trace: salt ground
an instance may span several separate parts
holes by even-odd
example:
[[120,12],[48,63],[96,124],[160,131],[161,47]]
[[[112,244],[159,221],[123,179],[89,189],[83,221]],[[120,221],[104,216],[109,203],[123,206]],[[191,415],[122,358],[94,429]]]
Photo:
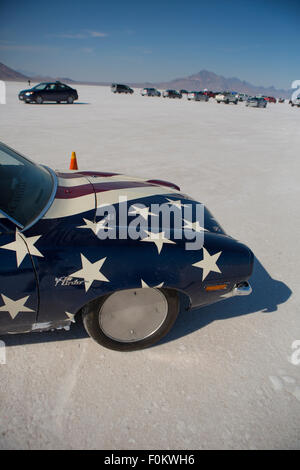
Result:
[[179,184],[183,191],[206,204],[227,232],[248,245],[257,257],[252,281],[253,293],[250,297],[230,299],[199,310],[181,314],[173,330],[161,344],[146,350],[126,354],[103,349],[86,336],[80,325],[75,325],[70,332],[38,333],[5,337],[7,364],[0,367],[0,447],[12,449],[84,448],[125,449],[300,448],[300,366],[292,363],[292,342],[300,340],[299,269],[299,187],[300,109],[284,104],[270,104],[264,110],[231,105],[142,97],[137,92],[133,96],[113,95],[107,87],[77,86],[80,100],[74,105],[26,105],[17,101],[17,91],[27,86],[20,83],[9,83],[7,87],[7,105],[0,105],[0,140],[35,160],[56,168],[67,168],[72,151],[76,150],[80,169],[95,169],[169,180]]

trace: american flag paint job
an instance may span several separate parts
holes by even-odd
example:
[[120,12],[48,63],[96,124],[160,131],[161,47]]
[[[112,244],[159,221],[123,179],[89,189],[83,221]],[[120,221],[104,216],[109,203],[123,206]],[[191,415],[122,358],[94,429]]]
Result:
[[[205,222],[204,249],[186,251],[183,240],[161,239],[160,246],[152,241],[143,244],[142,240],[120,239],[100,240],[96,233],[97,222],[101,221],[97,214],[97,207],[113,203],[116,209],[118,223],[119,196],[127,196],[129,206],[141,203],[147,206],[174,201],[196,205],[196,201],[181,193],[175,184],[157,180],[145,180],[113,173],[95,172],[57,172],[58,186],[54,200],[45,215],[31,227],[20,232],[0,213],[0,243],[0,333],[24,332],[38,329],[38,325],[42,324],[49,328],[70,324],[75,314],[90,301],[117,290],[161,285],[165,288],[174,289],[188,296],[191,308],[218,301],[225,292],[206,292],[204,287],[215,282],[226,283],[229,292],[237,282],[248,280],[252,271],[253,255],[247,247],[226,235],[207,209],[205,209]],[[135,215],[129,215],[129,220],[134,219]]]

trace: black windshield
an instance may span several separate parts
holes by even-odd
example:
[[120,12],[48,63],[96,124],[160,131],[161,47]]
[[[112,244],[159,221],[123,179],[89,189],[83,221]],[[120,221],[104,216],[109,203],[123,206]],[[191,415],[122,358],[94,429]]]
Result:
[[31,223],[38,217],[47,204],[51,196],[53,188],[53,178],[48,170],[34,163],[18,154],[11,149],[0,143],[0,210],[24,227],[28,226]]

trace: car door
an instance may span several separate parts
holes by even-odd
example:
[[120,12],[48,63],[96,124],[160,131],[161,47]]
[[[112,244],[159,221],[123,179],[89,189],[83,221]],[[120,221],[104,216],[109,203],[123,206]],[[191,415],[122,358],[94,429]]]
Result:
[[36,321],[38,309],[38,288],[34,269],[28,247],[31,246],[33,240],[27,239],[7,217],[0,213],[0,334],[30,331],[33,325]]
[[71,94],[69,88],[62,84],[58,84],[57,83],[56,88],[57,101],[66,101],[69,95],[70,96]]
[[57,96],[56,85],[55,83],[51,84],[48,84],[45,89],[42,93],[42,97],[44,101],[56,101],[58,100]]

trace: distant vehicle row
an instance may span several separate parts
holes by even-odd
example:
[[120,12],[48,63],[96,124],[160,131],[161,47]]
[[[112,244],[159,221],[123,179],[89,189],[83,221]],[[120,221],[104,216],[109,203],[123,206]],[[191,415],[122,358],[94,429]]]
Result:
[[[166,98],[181,99],[185,93],[189,101],[207,101],[211,98],[215,98],[217,103],[221,103],[230,104],[228,103],[238,104],[238,102],[244,102],[248,103],[247,106],[252,106],[256,105],[259,107],[266,107],[267,102],[273,103],[277,102],[276,98],[269,96],[257,96],[254,100],[248,95],[244,93],[239,93],[227,91],[223,92],[215,92],[207,90],[201,91],[188,91],[184,89],[178,91],[174,89],[168,89],[161,92],[155,88],[144,87],[140,92],[141,96],[161,97]],[[126,85],[118,84],[112,84],[111,89],[113,93],[134,93],[134,90]],[[285,101],[279,98],[279,102],[283,102]]]
[[[206,90],[202,91],[189,91],[182,89],[178,91],[174,89],[168,89],[161,92],[153,87],[144,87],[140,92],[142,96],[158,97],[178,99],[182,99],[183,95],[187,95],[187,100],[200,101],[206,102],[211,98],[215,98],[217,103],[232,104],[237,104],[244,101],[246,106],[255,107],[260,107],[265,108],[268,103],[276,103],[277,101],[275,97],[259,95],[252,97],[244,93],[239,93],[227,91],[221,92],[215,92]],[[64,102],[71,104],[78,99],[78,95],[77,90],[59,81],[54,82],[43,82],[31,88],[20,91],[18,96],[20,100],[26,103],[30,103],[34,102],[40,104],[47,101],[59,103]],[[126,85],[113,83],[110,90],[114,93],[134,94],[134,90]],[[289,101],[289,105],[300,107],[300,97]],[[286,101],[282,98],[279,98],[277,102],[282,103]]]

